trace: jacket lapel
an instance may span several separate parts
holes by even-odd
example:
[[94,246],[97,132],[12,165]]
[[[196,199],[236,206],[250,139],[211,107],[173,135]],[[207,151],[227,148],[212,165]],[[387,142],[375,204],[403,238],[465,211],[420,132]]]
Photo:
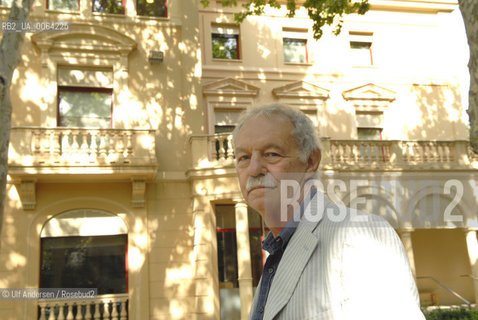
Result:
[[[271,286],[264,313],[264,320],[273,319],[282,308],[286,305],[293,293],[304,268],[317,245],[319,240],[312,232],[316,228],[320,221],[319,217],[323,217],[323,207],[326,206],[324,195],[318,192],[310,202],[304,214],[281,259],[278,269]],[[320,209],[322,212],[317,212],[317,201],[323,201],[322,205]],[[311,216],[316,219],[306,219]]]

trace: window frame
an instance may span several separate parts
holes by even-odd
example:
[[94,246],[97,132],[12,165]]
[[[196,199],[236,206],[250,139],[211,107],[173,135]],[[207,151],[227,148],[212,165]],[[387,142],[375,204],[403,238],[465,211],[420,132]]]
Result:
[[[160,1],[164,1],[164,15],[161,16],[151,15],[140,14],[139,11],[139,1],[141,0],[137,0],[135,1],[136,9],[136,16],[142,17],[155,18],[168,18],[168,0],[157,0]],[[152,5],[156,5],[156,0],[154,0],[152,4],[151,2]],[[144,0],[144,2],[148,3],[148,0]]]
[[[284,27],[282,30],[282,52],[283,60],[284,64],[294,64],[305,65],[310,64],[309,49],[309,29],[288,28]],[[285,43],[286,38],[288,40],[300,42],[304,43],[302,48],[304,48],[304,55],[305,61],[286,61],[286,54],[285,50],[286,48]]]
[[62,127],[69,128],[60,125],[61,118],[60,107],[60,93],[61,89],[66,89],[66,91],[75,92],[91,92],[110,93],[110,128],[114,128],[113,107],[114,100],[113,97],[113,88],[95,87],[72,86],[62,85],[58,85],[57,92],[57,127]]
[[[124,244],[124,283],[125,292],[112,292],[104,293],[98,292],[98,294],[123,294],[129,292],[129,282],[128,275],[129,271],[128,262],[128,234],[118,234],[116,235],[97,235],[81,236],[77,235],[73,236],[65,236],[57,237],[59,236],[45,237],[40,237],[40,269],[39,288],[50,288],[45,286],[44,279],[42,272],[44,263],[43,264],[44,252],[44,240],[58,239],[89,238],[94,238],[97,240],[105,239],[107,237],[113,238],[114,237],[123,238],[122,241]],[[84,286],[72,286],[75,288],[79,288]],[[93,249],[98,248],[98,246],[89,249]],[[62,282],[62,287],[66,287],[65,286]],[[70,285],[67,287],[72,287]]]
[[[309,64],[308,49],[307,43],[308,43],[307,39],[293,38],[288,38],[284,37],[282,38],[283,42],[283,47],[284,63],[289,64]],[[285,39],[299,42],[303,42],[305,44],[303,44],[305,60],[303,62],[301,61],[287,61],[286,59],[285,48]]]
[[[373,49],[373,32],[365,32],[349,31],[349,49],[352,56],[351,60],[355,66],[374,66]],[[364,61],[356,61],[355,57],[358,55],[358,51],[364,49],[368,50],[369,58],[366,62]]]
[[[235,25],[229,25],[211,24],[211,56],[213,60],[218,61],[240,61],[242,58],[241,52],[240,35],[240,30],[239,26]],[[232,58],[222,58],[214,56],[214,40],[218,38],[227,39],[235,39],[236,43],[236,47],[235,51],[236,55],[236,58],[230,57]]]
[[[125,16],[126,14],[126,0],[121,0],[121,6],[122,12],[120,13],[111,12],[107,12],[95,11],[95,2],[100,1],[102,0],[90,0],[91,2],[91,9],[93,14],[97,14],[116,15],[121,15]],[[115,1],[113,0],[107,0],[110,1]]]
[[78,5],[78,9],[74,9],[56,8],[50,8],[50,4],[54,1],[52,0],[46,0],[46,8],[47,10],[58,11],[63,11],[76,12],[80,12],[81,10],[81,0],[76,0],[75,3],[76,1]]
[[[357,136],[359,140],[378,140],[382,141],[383,139],[383,128],[375,127],[357,127]],[[364,139],[360,137],[359,132],[361,130],[376,130],[378,133],[379,138],[377,139]]]
[[[44,243],[43,239],[63,239],[59,242],[64,246],[53,246],[49,249],[56,250],[61,249],[66,253],[68,249],[76,249],[79,247],[73,246],[79,240],[86,239],[91,240],[89,244],[93,244],[88,247],[88,244],[81,248],[90,253],[101,253],[102,256],[109,256],[102,254],[103,248],[111,247],[116,248],[121,248],[120,254],[116,251],[116,256],[121,256],[122,261],[124,258],[124,279],[121,277],[122,282],[118,288],[124,289],[124,292],[118,292],[113,294],[129,293],[129,262],[128,258],[129,242],[129,233],[127,225],[122,218],[105,210],[85,207],[87,208],[71,209],[63,212],[49,219],[42,225],[41,230],[38,234],[38,253],[39,263],[38,284],[40,288],[45,287],[45,283],[42,283],[42,270],[44,255]],[[107,227],[97,228],[102,224],[107,224]],[[89,265],[87,260],[82,266]],[[110,252],[115,252],[107,249],[106,253]],[[98,264],[102,261],[96,261]]]

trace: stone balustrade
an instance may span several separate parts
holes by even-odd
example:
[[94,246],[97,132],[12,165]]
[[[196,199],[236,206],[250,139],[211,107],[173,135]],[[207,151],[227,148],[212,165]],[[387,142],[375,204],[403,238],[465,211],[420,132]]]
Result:
[[[421,169],[478,168],[477,158],[470,150],[469,142],[464,140],[448,141],[411,141],[389,140],[341,140],[326,138],[321,138],[322,152],[321,169],[343,169],[352,170],[356,168],[385,169]],[[233,164],[234,154],[232,143],[232,136],[228,134],[216,134],[212,135],[192,136],[191,140],[193,155],[193,165],[197,168]]]
[[[155,130],[143,129],[109,129],[87,128],[74,128],[12,127],[9,154],[9,174],[37,173],[46,168],[53,168],[52,173],[63,173],[54,168],[90,167],[97,171],[98,168],[125,168],[129,170],[135,168],[140,172],[149,171],[157,166],[155,147]],[[68,169],[61,169],[67,173]]]
[[128,294],[111,294],[109,295],[99,295],[96,299],[80,300],[58,300],[38,301],[38,320],[75,320],[79,319],[86,320],[128,320]]

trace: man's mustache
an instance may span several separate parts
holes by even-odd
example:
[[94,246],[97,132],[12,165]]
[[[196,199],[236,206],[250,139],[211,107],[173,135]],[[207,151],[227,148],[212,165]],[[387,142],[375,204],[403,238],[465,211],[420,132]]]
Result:
[[257,187],[274,188],[277,186],[277,185],[273,178],[271,174],[266,174],[266,175],[255,177],[249,177],[247,181],[246,187],[246,191],[248,192],[252,189]]

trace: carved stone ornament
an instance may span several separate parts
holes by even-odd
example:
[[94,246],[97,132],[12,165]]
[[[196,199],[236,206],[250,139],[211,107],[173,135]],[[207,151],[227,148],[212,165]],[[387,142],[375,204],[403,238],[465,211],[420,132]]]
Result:
[[378,101],[388,101],[390,102],[396,99],[396,92],[376,85],[371,83],[365,85],[354,88],[343,92],[342,95],[345,100]]
[[36,182],[33,180],[22,180],[20,183],[20,189],[19,191],[23,209],[26,210],[34,210],[36,206]]
[[207,96],[209,95],[232,96],[245,96],[254,97],[258,94],[260,89],[247,83],[246,82],[230,78],[225,78],[207,84],[203,86],[203,94]]
[[137,178],[132,178],[132,207],[141,208],[145,206],[145,196],[146,184],[145,179],[140,177],[135,177]]
[[289,84],[273,89],[272,92],[276,97],[281,98],[291,98],[314,99],[324,99],[324,100],[329,98],[329,90],[323,88],[311,83],[304,81],[298,81],[293,83]]

